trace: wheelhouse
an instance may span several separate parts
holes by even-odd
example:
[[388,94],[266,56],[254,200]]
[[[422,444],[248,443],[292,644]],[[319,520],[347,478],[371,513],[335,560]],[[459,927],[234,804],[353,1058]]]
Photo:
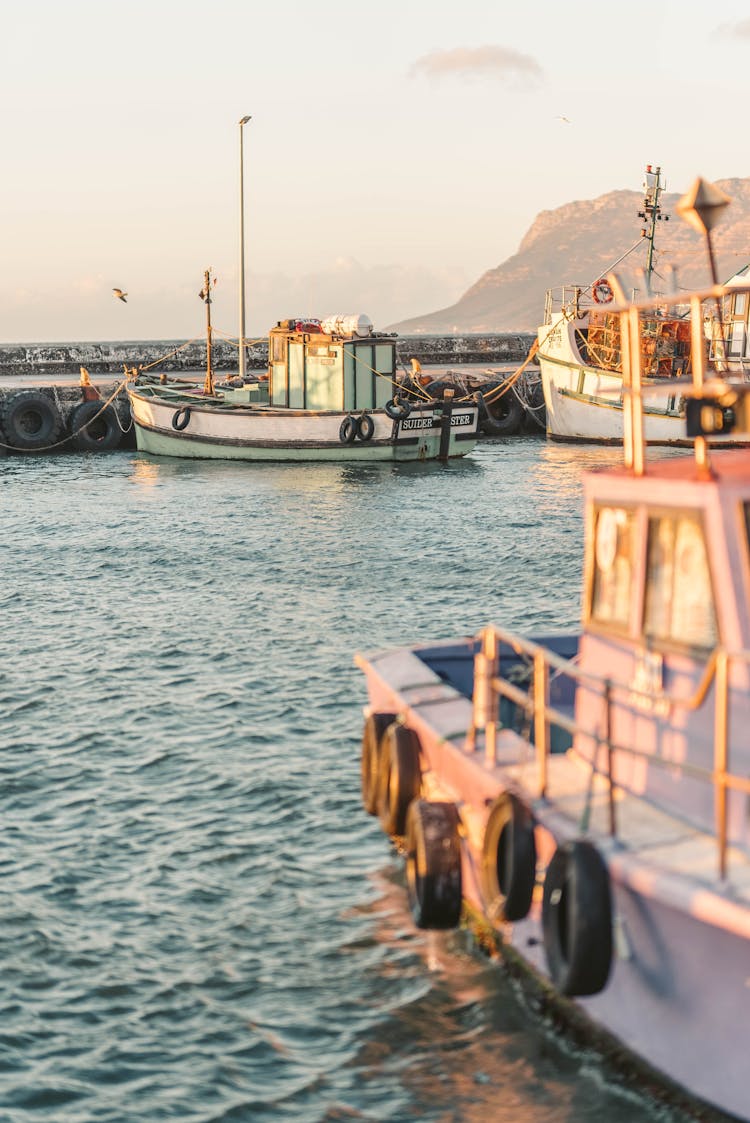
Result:
[[[367,317],[333,318],[332,328],[341,325],[340,330],[324,331],[330,322],[284,320],[269,332],[269,401],[272,406],[318,411],[356,411],[380,409],[393,397],[396,365],[395,337],[373,333]],[[353,330],[346,331],[347,321],[353,321]]]

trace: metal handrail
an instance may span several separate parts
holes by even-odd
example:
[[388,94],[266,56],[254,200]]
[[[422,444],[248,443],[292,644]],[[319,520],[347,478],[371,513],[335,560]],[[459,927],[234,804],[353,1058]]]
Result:
[[[468,742],[474,747],[478,731],[484,731],[485,756],[488,766],[494,766],[497,758],[497,740],[500,696],[508,698],[534,720],[539,797],[547,797],[550,729],[553,725],[573,736],[582,735],[597,741],[597,753],[590,765],[595,772],[598,753],[604,747],[608,761],[607,772],[610,788],[610,831],[615,834],[613,760],[615,753],[624,753],[669,770],[678,769],[684,774],[711,784],[716,790],[716,826],[720,877],[725,879],[727,870],[728,830],[727,792],[731,790],[750,795],[750,778],[732,774],[728,769],[729,675],[731,662],[750,666],[750,650],[730,652],[720,646],[714,649],[700,682],[691,696],[683,697],[665,692],[649,690],[587,671],[533,641],[524,639],[495,625],[490,625],[479,632],[481,646],[475,657],[472,730]],[[669,761],[630,745],[619,744],[611,738],[611,717],[613,696],[616,692],[690,710],[698,710],[706,700],[713,682],[715,697],[713,769],[685,762]],[[550,670],[567,675],[577,683],[600,690],[604,701],[604,734],[598,736],[549,704]],[[507,644],[516,654],[528,656],[532,665],[531,687],[527,692],[499,675],[499,643]]]

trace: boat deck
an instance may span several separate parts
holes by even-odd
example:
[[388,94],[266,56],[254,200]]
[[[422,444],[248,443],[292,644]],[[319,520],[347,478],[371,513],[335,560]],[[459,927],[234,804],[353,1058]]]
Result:
[[[726,924],[750,935],[750,854],[737,847],[727,847],[727,879],[719,878],[719,851],[716,837],[662,809],[646,799],[615,787],[610,801],[610,784],[604,772],[592,772],[586,761],[571,749],[547,756],[547,796],[532,798],[533,813],[560,839],[573,839],[585,834],[594,838],[613,868],[619,867],[626,882],[649,894],[657,891],[681,908],[724,914]],[[431,798],[458,798],[451,788],[451,778],[488,798],[511,785],[533,794],[539,791],[536,754],[532,736],[521,735],[515,714],[510,725],[498,730],[494,765],[486,760],[481,735],[474,750],[470,747],[472,665],[477,642],[468,638],[462,642],[377,654],[362,663],[373,668],[392,696],[408,708],[407,722],[421,734],[423,745],[437,744],[441,766],[424,777]],[[465,807],[468,833],[481,830],[475,810]],[[557,648],[570,648],[574,637],[556,637]],[[557,689],[562,697],[569,693],[563,675]],[[443,749],[450,745],[452,761],[449,769]],[[612,811],[616,830],[610,831]]]

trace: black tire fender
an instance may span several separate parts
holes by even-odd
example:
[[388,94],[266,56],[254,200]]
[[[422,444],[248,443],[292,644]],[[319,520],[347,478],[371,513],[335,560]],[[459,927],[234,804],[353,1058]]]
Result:
[[9,397],[5,402],[2,409],[2,423],[8,444],[16,449],[30,451],[43,449],[56,443],[63,432],[64,424],[61,414],[54,402],[43,393],[36,391],[22,391]]
[[361,786],[363,806],[370,815],[377,815],[378,778],[380,765],[380,750],[383,736],[386,730],[396,719],[397,714],[377,711],[369,714],[365,721],[362,740],[361,759]]
[[435,802],[419,799],[412,802],[408,811],[406,829],[406,868],[408,897],[413,918],[417,927],[424,929],[452,929],[459,925],[462,906],[462,869],[458,811],[454,803],[446,802]]
[[502,383],[497,383],[478,394],[480,410],[479,428],[486,434],[500,436],[517,434],[520,429],[525,411],[512,387],[488,401],[486,396],[501,388]]
[[117,448],[122,441],[123,433],[115,409],[109,405],[105,406],[100,399],[80,402],[72,411],[69,420],[72,445],[82,451],[108,451]]
[[409,402],[396,395],[384,405],[384,410],[388,417],[398,421],[403,420],[408,416],[411,411],[411,406]]
[[494,920],[517,921],[526,917],[530,909],[536,881],[536,850],[533,818],[529,809],[518,796],[506,790],[492,804],[484,834],[481,869],[483,891],[487,913]]
[[358,432],[357,420],[351,415],[347,415],[341,423],[339,431],[339,439],[342,444],[350,444],[354,442]]
[[386,729],[381,741],[377,793],[377,812],[384,831],[390,835],[401,837],[405,835],[407,814],[410,803],[419,796],[421,785],[420,750],[419,739],[415,731],[399,722],[395,722]]
[[553,984],[565,996],[584,996],[599,993],[606,985],[612,965],[612,912],[609,873],[599,851],[588,840],[578,839],[559,846],[549,863],[545,877],[542,910],[543,937],[548,967]]
[[453,391],[453,401],[466,397],[466,393],[461,386],[449,380],[435,380],[425,385],[424,392],[431,398],[437,400],[443,400],[446,391]]
[[189,425],[192,410],[190,406],[186,405],[175,411],[172,418],[172,427],[177,431],[183,431]]
[[375,427],[373,419],[370,415],[365,413],[360,416],[357,421],[357,434],[360,440],[364,442],[369,441],[373,436]]

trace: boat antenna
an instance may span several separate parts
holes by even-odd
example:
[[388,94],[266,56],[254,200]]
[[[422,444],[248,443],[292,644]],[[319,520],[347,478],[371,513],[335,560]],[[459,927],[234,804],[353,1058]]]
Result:
[[199,295],[206,305],[207,327],[207,335],[206,358],[207,366],[204,387],[204,394],[210,396],[214,395],[214,376],[212,368],[212,337],[211,314],[211,287],[216,285],[216,278],[212,280],[210,268],[204,272],[204,285]]
[[644,183],[644,195],[642,207],[642,211],[638,212],[638,217],[644,220],[645,225],[641,235],[647,239],[648,247],[645,273],[647,288],[650,293],[650,282],[654,267],[654,246],[656,225],[659,220],[669,221],[669,216],[662,216],[659,198],[665,186],[661,179],[661,167],[654,168],[649,164],[646,168]]

